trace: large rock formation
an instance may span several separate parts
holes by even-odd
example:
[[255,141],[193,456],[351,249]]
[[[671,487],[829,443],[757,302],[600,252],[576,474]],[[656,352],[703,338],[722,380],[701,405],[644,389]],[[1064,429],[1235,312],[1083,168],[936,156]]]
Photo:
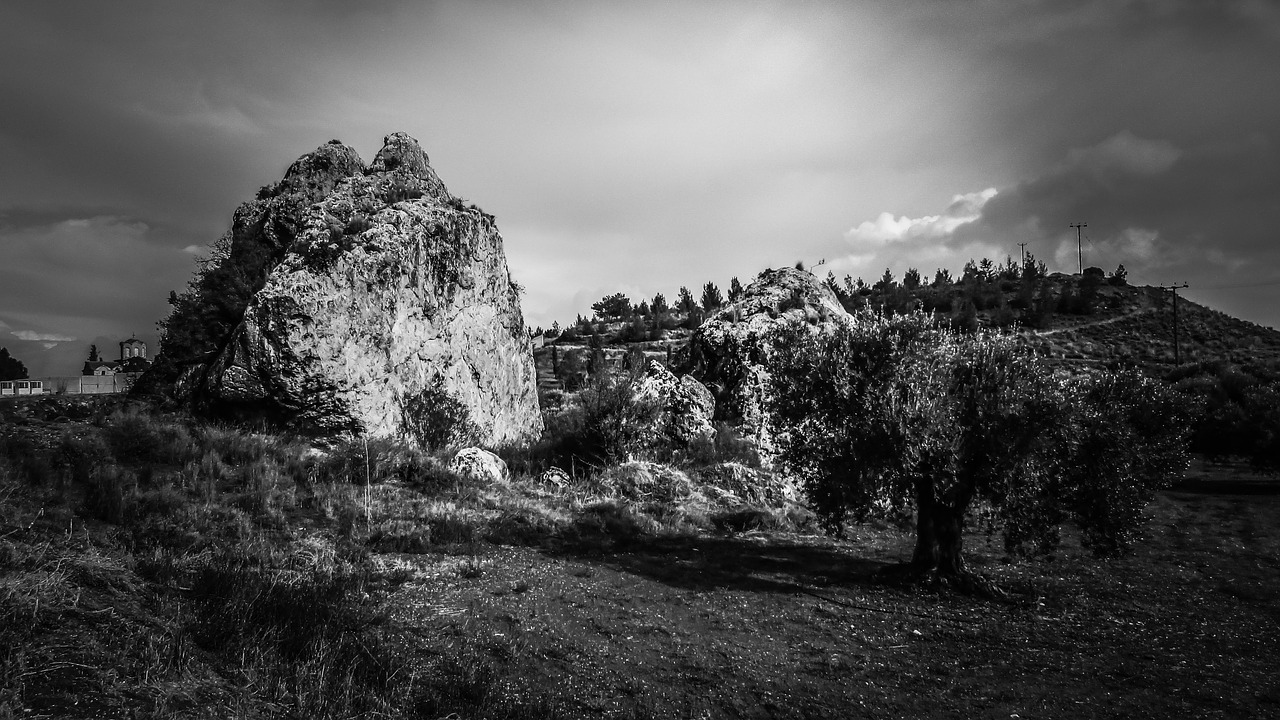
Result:
[[530,438],[541,432],[532,355],[519,302],[519,290],[510,278],[500,237],[492,216],[450,195],[414,138],[399,132],[390,136],[367,170],[352,149],[335,141],[296,161],[283,180],[237,211],[235,228],[246,228],[243,252],[275,253],[266,279],[249,301],[239,323],[211,357],[186,368],[178,392],[209,412],[236,417],[260,417],[324,435],[346,433],[407,437],[426,446],[465,441],[493,444]]
[[708,387],[715,397],[715,419],[741,424],[747,436],[754,440],[763,463],[769,464],[774,449],[767,423],[767,395],[771,385],[764,362],[774,350],[773,340],[783,328],[790,326],[806,327],[817,333],[853,321],[832,291],[811,273],[793,268],[765,270],[747,287],[739,300],[722,308],[704,322],[693,334],[681,360],[682,369]]

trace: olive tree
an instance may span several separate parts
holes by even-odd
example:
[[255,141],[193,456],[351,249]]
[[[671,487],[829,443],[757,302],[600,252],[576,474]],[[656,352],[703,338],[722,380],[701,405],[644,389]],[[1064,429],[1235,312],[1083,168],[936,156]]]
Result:
[[962,540],[966,514],[982,499],[1001,517],[1008,547],[1052,547],[1059,524],[1072,519],[1085,528],[1087,540],[1100,552],[1121,547],[1154,493],[1184,459],[1182,427],[1172,414],[1174,407],[1154,384],[1129,374],[1068,382],[1057,380],[1014,336],[987,333],[959,334],[918,313],[887,318],[863,312],[851,325],[823,333],[799,327],[779,334],[767,363],[774,385],[769,408],[782,468],[800,479],[827,531],[838,533],[846,520],[883,516],[909,517],[914,511],[915,547],[911,560],[892,572],[932,578],[972,592],[998,592],[966,569]]

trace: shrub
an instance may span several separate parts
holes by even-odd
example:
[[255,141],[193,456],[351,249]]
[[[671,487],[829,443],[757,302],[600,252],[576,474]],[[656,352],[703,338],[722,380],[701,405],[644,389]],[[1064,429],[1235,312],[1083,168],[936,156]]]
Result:
[[83,504],[83,514],[117,525],[121,524],[128,518],[136,489],[136,477],[130,472],[109,464],[91,473]]
[[195,455],[195,445],[188,430],[180,424],[165,421],[145,413],[134,411],[113,413],[101,431],[116,460],[129,464],[149,463],[182,464]]
[[657,404],[635,398],[634,387],[628,379],[612,377],[605,373],[598,373],[587,388],[580,392],[572,404],[559,412],[548,415],[544,434],[545,452],[554,463],[566,469],[574,469],[581,464],[598,469],[618,462],[643,448],[647,440],[647,429],[656,421],[659,411]]
[[402,400],[402,410],[406,437],[427,450],[434,450],[465,444],[478,435],[467,408],[463,403],[451,395],[441,385],[425,388],[417,394]]

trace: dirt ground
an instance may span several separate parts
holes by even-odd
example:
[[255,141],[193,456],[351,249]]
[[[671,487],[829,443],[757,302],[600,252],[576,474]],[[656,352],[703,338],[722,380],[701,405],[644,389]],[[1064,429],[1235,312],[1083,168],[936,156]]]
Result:
[[966,541],[972,564],[1012,593],[1015,601],[1003,605],[939,592],[886,587],[872,580],[874,571],[909,554],[910,536],[890,527],[859,527],[842,542],[818,536],[746,534],[652,541],[605,553],[579,549],[491,548],[473,553],[385,556],[382,560],[412,568],[414,578],[389,598],[393,621],[414,638],[425,664],[473,654],[496,661],[511,695],[548,697],[572,716],[694,718],[1055,718],[1280,717],[1280,482],[1236,469],[1196,466],[1182,485],[1161,495],[1149,509],[1151,522],[1132,556],[1096,561],[1069,538],[1053,561],[1008,561],[996,539],[973,533]]

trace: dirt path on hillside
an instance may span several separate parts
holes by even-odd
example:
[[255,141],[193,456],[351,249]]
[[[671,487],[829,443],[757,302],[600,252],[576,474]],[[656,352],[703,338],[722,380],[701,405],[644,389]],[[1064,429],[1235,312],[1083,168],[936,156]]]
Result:
[[1143,314],[1155,312],[1157,308],[1141,308],[1114,317],[1073,326],[1040,331],[1035,331],[1036,337],[1045,337],[1060,333],[1107,325],[1111,324]]

